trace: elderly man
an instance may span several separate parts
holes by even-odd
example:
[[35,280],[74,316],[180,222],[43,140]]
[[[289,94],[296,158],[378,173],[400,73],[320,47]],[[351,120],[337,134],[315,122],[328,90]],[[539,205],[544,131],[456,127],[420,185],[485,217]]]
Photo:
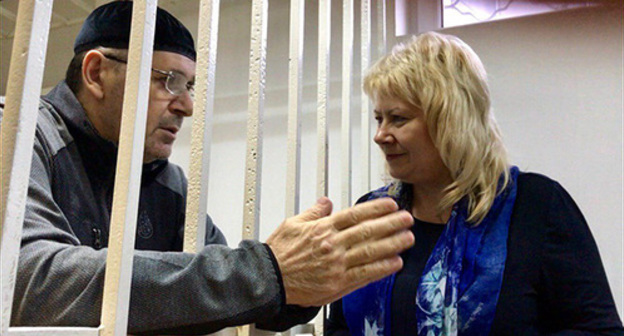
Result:
[[[313,318],[320,305],[331,302],[351,291],[400,269],[403,263],[397,254],[413,244],[413,236],[408,230],[413,220],[407,212],[397,212],[397,205],[388,199],[364,204],[330,216],[332,203],[325,198],[298,216],[285,220],[265,243],[244,240],[236,249],[228,248],[220,231],[207,217],[207,246],[196,254],[181,253],[186,191],[186,180],[181,169],[167,161],[183,119],[191,115],[196,53],[190,33],[177,19],[158,8],[144,154],[144,161],[136,239],[129,322],[129,333],[209,333],[225,327],[255,322],[262,328],[281,330]],[[75,56],[68,67],[66,79],[41,99],[25,218],[12,320],[13,325],[95,326],[99,324],[114,179],[128,48],[132,2],[113,2],[98,8],[88,17],[75,41]]]

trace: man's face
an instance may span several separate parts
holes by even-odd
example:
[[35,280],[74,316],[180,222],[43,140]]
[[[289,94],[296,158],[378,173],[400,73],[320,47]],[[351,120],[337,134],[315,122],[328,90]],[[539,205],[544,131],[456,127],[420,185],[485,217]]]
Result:
[[[148,163],[158,159],[166,159],[171,155],[173,143],[185,117],[192,116],[193,102],[189,92],[185,90],[177,96],[169,92],[166,87],[167,76],[156,72],[152,71],[145,140],[144,162]],[[194,84],[195,74],[195,62],[184,56],[172,52],[156,51],[153,55],[152,68],[167,72],[174,71],[181,73]]]
[[[152,68],[160,71],[151,71],[151,80],[145,136],[144,153],[144,163],[148,163],[158,159],[167,159],[171,154],[173,144],[180,129],[184,118],[192,115],[193,102],[189,92],[185,88],[180,95],[175,95],[168,91],[166,86],[168,76],[159,72],[168,72],[173,71],[183,74],[190,82],[194,84],[195,70],[195,62],[186,57],[176,53],[161,51],[154,51],[153,56]],[[109,86],[108,98],[103,104],[108,116],[105,121],[109,124],[102,128],[111,130],[109,138],[114,141],[118,141],[120,129],[126,66],[123,66],[115,75],[114,83]],[[100,129],[100,133],[106,132]]]

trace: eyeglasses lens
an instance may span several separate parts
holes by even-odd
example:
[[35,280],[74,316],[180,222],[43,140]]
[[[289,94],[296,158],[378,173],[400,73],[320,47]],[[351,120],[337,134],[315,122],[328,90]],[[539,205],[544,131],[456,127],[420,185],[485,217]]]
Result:
[[180,95],[184,93],[187,89],[193,99],[194,94],[193,86],[188,84],[188,79],[183,74],[173,71],[168,74],[166,84],[167,88],[172,94],[176,95]]

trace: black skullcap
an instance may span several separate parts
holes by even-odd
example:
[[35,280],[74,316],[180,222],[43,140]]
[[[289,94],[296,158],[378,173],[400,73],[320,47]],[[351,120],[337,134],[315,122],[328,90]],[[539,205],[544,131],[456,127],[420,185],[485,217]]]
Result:
[[[129,1],[115,1],[96,8],[86,19],[74,43],[74,50],[75,54],[99,47],[106,47],[122,49],[128,49],[129,43],[133,3]],[[196,53],[193,39],[189,31],[179,20],[163,9],[157,8],[156,25],[154,41],[154,50],[174,52],[187,57],[194,61],[196,60]]]

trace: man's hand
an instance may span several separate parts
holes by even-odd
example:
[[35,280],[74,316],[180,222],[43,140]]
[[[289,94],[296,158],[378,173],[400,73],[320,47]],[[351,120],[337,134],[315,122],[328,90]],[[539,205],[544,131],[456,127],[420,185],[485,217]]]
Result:
[[397,211],[398,207],[394,201],[388,198],[375,200],[357,205],[330,216],[332,205],[328,198],[321,198],[314,206],[299,215],[285,220],[272,234],[266,242],[272,250],[278,262],[283,280],[287,303],[303,306],[320,306],[334,301],[358,288],[396,272],[402,268],[402,261],[398,254],[414,244],[414,236],[408,229],[413,223],[413,217],[406,211]]

